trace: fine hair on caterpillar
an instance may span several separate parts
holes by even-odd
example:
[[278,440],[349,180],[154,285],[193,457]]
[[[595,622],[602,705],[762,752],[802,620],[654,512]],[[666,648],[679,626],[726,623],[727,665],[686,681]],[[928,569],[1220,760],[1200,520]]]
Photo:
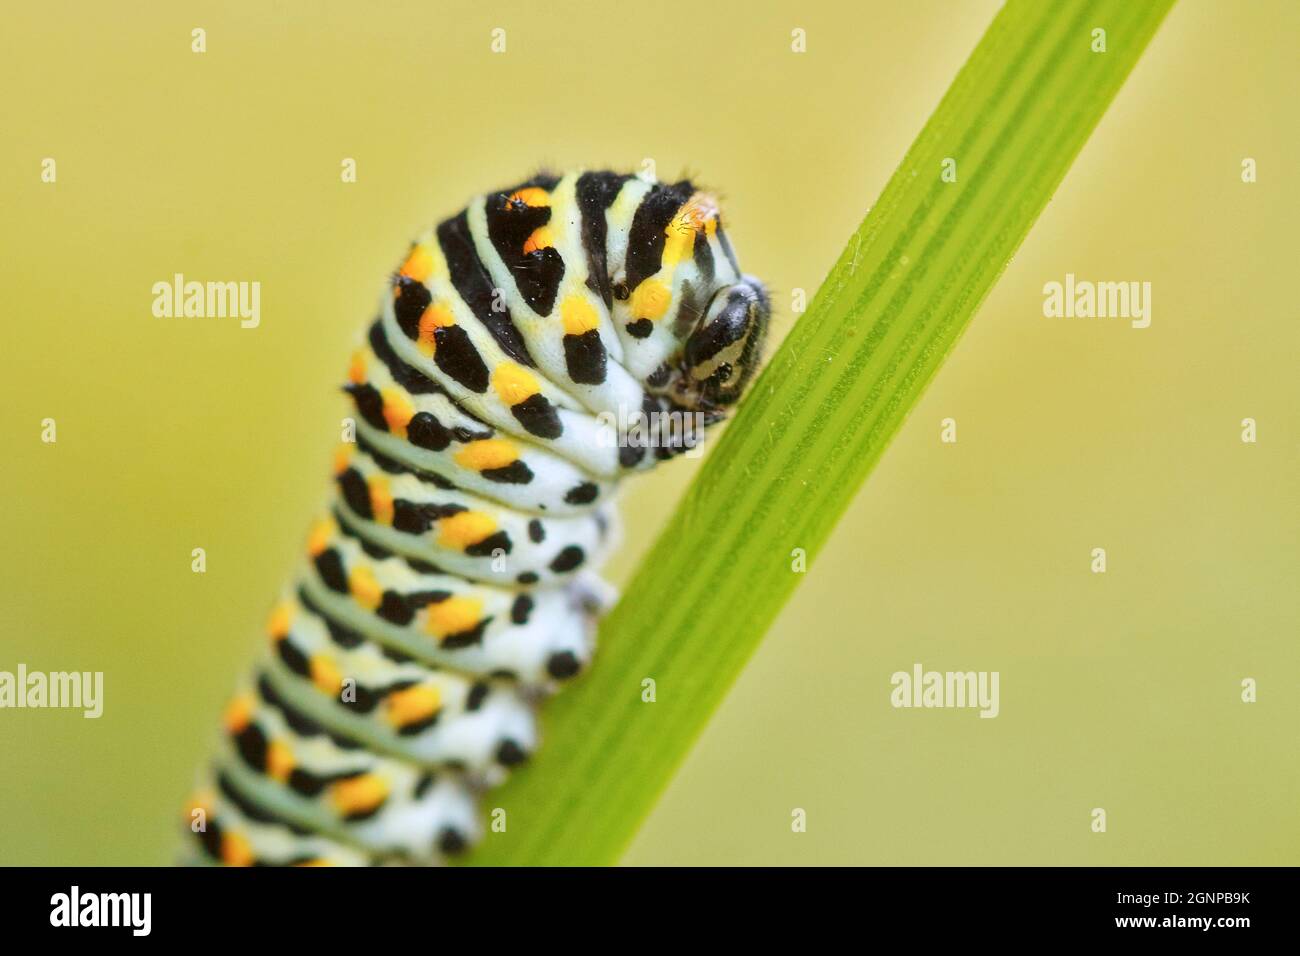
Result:
[[623,477],[680,454],[697,454],[702,435],[740,396],[759,364],[772,306],[763,284],[741,272],[715,198],[686,181],[662,184],[644,175],[575,171],[484,194],[413,241],[349,362],[345,389],[357,409],[355,438],[335,453],[333,496],[307,535],[305,561],[269,617],[268,652],[226,708],[220,749],[185,818],[194,862],[242,865],[434,863],[469,849],[482,835],[478,799],[540,746],[536,712],[543,699],[591,663],[596,619],[614,598],[595,570],[616,538],[614,491]]

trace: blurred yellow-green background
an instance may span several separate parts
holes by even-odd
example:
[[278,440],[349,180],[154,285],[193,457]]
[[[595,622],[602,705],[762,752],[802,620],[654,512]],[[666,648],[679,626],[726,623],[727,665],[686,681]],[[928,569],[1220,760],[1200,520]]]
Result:
[[[666,178],[684,170],[719,188],[744,267],[771,282],[785,332],[794,289],[812,293],[998,7],[993,0],[899,3],[456,3],[12,3],[0,42],[0,271],[5,398],[0,413],[0,669],[103,670],[106,712],[96,721],[65,711],[0,710],[0,863],[169,863],[178,808],[211,743],[221,702],[260,644],[260,625],[320,500],[344,402],[337,391],[350,345],[411,236],[479,191],[517,181],[538,165],[636,167],[649,157]],[[1300,753],[1295,255],[1297,119],[1294,3],[1185,0],[1177,5],[1045,212],[630,849],[629,864],[1293,864],[1300,861]],[[889,675],[918,661],[928,669],[1000,671],[1001,716],[890,708]],[[1152,282],[1152,325],[1043,319],[1042,285],[1065,277]],[[174,275],[262,283],[261,327],[242,331],[234,319],[154,319],[150,286]],[[696,464],[681,460],[627,488],[628,542],[609,570],[624,581]],[[1089,573],[1091,548],[1107,548],[1108,573]],[[958,443],[939,443],[944,417],[957,419]],[[1240,442],[1242,418],[1258,420],[1258,443]],[[1107,809],[1107,833],[1090,831],[1092,807]],[[207,573],[190,572],[194,547],[207,549]],[[43,418],[57,420],[57,444],[40,441]],[[1257,160],[1258,183],[1241,182],[1243,158]],[[807,833],[790,832],[794,807],[807,811]],[[806,29],[807,53],[790,51],[792,29]],[[1246,677],[1258,681],[1258,703],[1240,701]],[[358,182],[339,181],[346,157],[357,160]],[[57,183],[40,181],[44,158],[56,159]],[[206,29],[207,52],[191,52],[193,28]],[[505,28],[506,52],[490,51],[495,27]]]

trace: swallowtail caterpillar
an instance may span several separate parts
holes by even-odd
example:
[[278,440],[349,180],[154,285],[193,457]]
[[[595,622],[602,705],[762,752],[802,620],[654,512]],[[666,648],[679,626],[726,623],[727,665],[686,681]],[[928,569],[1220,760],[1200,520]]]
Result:
[[185,817],[193,861],[242,865],[435,863],[471,847],[481,834],[477,799],[538,747],[536,705],[591,662],[596,616],[609,603],[608,588],[591,570],[612,542],[614,489],[622,477],[682,452],[739,397],[759,362],[771,307],[763,284],[741,273],[713,197],[686,181],[671,184],[610,172],[574,172],[562,177],[539,175],[516,187],[486,194],[415,241],[382,297],[380,310],[351,359],[346,388],[356,408],[356,441],[342,445],[334,463],[336,494],[309,534],[304,565],[270,616],[268,653],[226,709],[221,749]]

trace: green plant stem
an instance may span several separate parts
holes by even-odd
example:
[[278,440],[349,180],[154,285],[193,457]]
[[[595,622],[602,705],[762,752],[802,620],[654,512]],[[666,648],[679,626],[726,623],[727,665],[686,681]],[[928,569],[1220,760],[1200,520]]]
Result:
[[[800,579],[792,569],[792,550],[803,549],[811,565],[836,522],[1034,222],[1168,11],[1173,0],[1098,0],[1091,2],[1008,1],[993,22],[802,317],[758,380],[616,607],[601,625],[601,647],[592,673],[547,705],[544,746],[535,761],[490,798],[507,812],[505,833],[490,833],[470,862],[478,864],[606,864],[615,862]],[[642,702],[642,680],[656,680],[657,702]],[[940,178],[945,158],[956,161],[956,182]],[[1093,52],[1095,28],[1106,30],[1106,52]]]

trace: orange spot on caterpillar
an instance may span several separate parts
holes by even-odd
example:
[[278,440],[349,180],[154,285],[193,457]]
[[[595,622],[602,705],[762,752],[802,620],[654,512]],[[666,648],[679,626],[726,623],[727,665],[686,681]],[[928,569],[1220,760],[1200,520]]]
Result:
[[243,693],[233,698],[228,704],[223,714],[223,725],[227,732],[233,734],[239,733],[247,727],[251,719],[255,706],[255,701],[252,693]]
[[502,402],[508,406],[513,406],[526,400],[539,392],[540,387],[536,378],[520,366],[511,362],[502,362],[492,374],[492,383]]
[[326,550],[337,529],[333,521],[327,518],[322,518],[315,523],[309,535],[307,549],[310,556],[316,557]]
[[433,258],[429,249],[422,244],[415,244],[399,271],[400,275],[422,283],[426,281],[433,272]]
[[387,783],[380,777],[374,774],[365,774],[339,781],[330,787],[330,800],[341,815],[347,816],[371,811],[386,799],[389,791]]
[[477,471],[489,470],[508,466],[518,458],[517,446],[512,442],[502,439],[480,439],[467,444],[454,456],[454,460],[463,467]]
[[322,655],[316,655],[310,658],[309,665],[311,679],[314,685],[323,693],[333,696],[338,694],[342,686],[342,675],[335,663],[332,659]]
[[381,390],[382,402],[382,412],[390,431],[399,437],[405,438],[407,426],[415,413],[413,406],[400,389],[392,387]]
[[422,353],[431,358],[435,354],[436,348],[435,334],[437,329],[455,326],[455,321],[452,312],[446,305],[440,302],[435,302],[426,307],[419,320],[418,327],[417,347]]
[[665,313],[671,300],[671,292],[666,284],[656,279],[645,279],[633,292],[630,303],[633,316],[653,320],[661,318]]
[[368,610],[372,611],[379,607],[382,600],[382,590],[370,569],[361,565],[353,569],[349,577],[349,588],[354,600]]
[[350,467],[351,462],[353,455],[353,446],[349,443],[342,443],[335,451],[333,462],[333,472],[336,476],[340,475]]
[[393,726],[400,728],[429,718],[441,708],[441,694],[435,686],[417,685],[390,693],[385,701],[386,717]]
[[266,773],[273,779],[283,782],[287,780],[295,766],[295,762],[290,748],[283,741],[272,741],[268,747],[266,759]]
[[565,333],[571,335],[580,335],[597,328],[599,321],[596,311],[586,299],[578,295],[572,295],[565,298],[561,304],[560,311]]
[[467,631],[476,626],[482,615],[482,602],[472,598],[454,596],[443,601],[429,605],[426,623],[426,630],[435,637],[442,638],[448,635]]
[[483,512],[473,511],[464,511],[443,519],[438,524],[438,543],[442,546],[462,551],[468,547],[483,540],[497,530],[497,523],[491,516]]
[[348,377],[350,382],[357,385],[365,384],[367,377],[367,370],[364,350],[359,349],[353,353],[349,367]]
[[550,205],[548,192],[539,187],[527,187],[516,191],[509,196],[510,202],[520,201],[531,207],[546,207]]
[[288,601],[281,601],[273,610],[268,620],[267,627],[268,635],[275,641],[281,640],[287,636],[294,616],[294,605]]
[[379,475],[373,475],[367,481],[373,520],[380,524],[391,525],[393,519],[394,509],[393,497],[386,477]]
[[223,863],[230,866],[243,867],[252,866],[255,861],[255,857],[250,843],[242,834],[235,832],[228,832],[222,835],[220,853]]
[[525,242],[522,251],[526,255],[536,251],[554,246],[553,234],[548,226],[541,226],[533,231]]

